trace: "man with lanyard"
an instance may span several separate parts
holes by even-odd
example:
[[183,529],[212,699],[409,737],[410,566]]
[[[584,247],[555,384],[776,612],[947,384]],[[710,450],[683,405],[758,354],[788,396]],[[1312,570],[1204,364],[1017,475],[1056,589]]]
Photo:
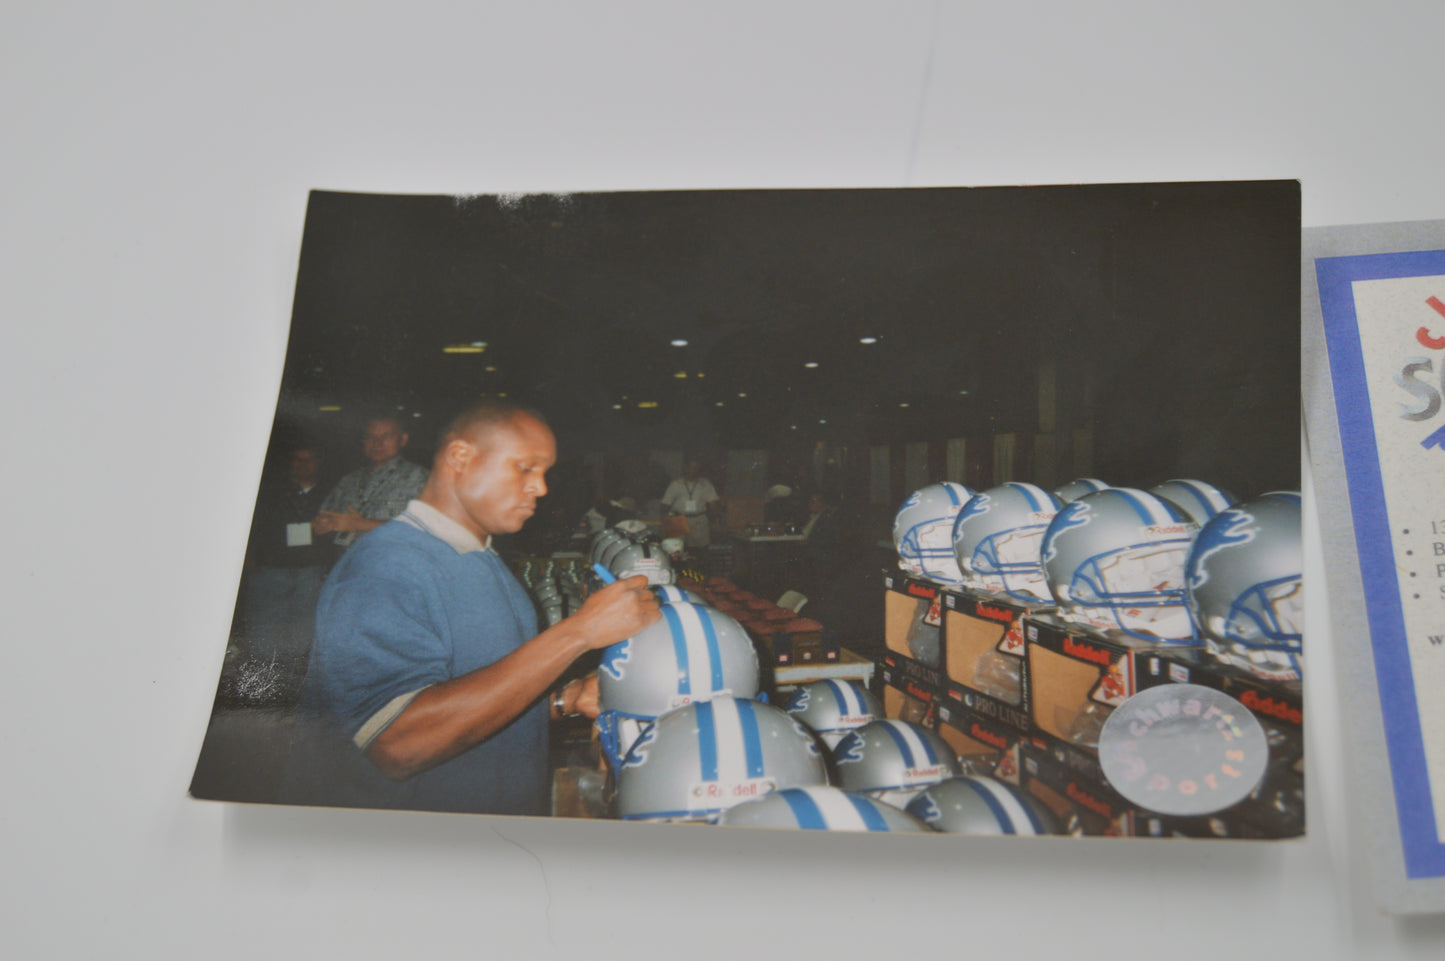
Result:
[[557,458],[554,436],[537,413],[507,404],[480,403],[457,415],[442,440],[426,487],[401,515],[358,542],[334,568],[322,592],[313,651],[302,694],[302,725],[283,800],[299,803],[530,815],[549,814],[548,718],[597,714],[596,675],[556,685],[578,656],[632,636],[661,615],[645,576],[634,576],[594,591],[575,614],[539,634],[532,600],[490,544],[493,535],[519,532],[547,490],[543,476]]
[[402,458],[401,453],[410,439],[399,419],[391,414],[368,419],[363,436],[363,448],[370,465],[345,475],[327,496],[312,524],[313,532],[319,535],[335,533],[334,544],[338,552],[345,551],[363,534],[375,529],[401,512],[409,501],[420,493],[427,480],[427,469]]
[[710,543],[710,521],[717,508],[719,498],[711,481],[701,476],[701,464],[697,458],[689,458],[685,463],[682,477],[671,482],[662,498],[662,503],[672,514],[684,516],[688,526],[685,543],[688,548],[707,547]]

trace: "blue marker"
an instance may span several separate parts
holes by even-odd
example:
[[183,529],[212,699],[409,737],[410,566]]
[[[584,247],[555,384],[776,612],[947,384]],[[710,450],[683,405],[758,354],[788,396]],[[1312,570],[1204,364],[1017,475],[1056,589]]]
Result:
[[606,568],[600,563],[593,563],[592,568],[604,584],[612,584],[618,579]]

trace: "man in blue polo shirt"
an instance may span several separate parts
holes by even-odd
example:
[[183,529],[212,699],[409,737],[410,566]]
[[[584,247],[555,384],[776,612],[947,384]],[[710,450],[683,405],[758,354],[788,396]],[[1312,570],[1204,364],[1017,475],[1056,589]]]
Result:
[[424,491],[396,518],[359,540],[330,574],[319,603],[317,633],[301,700],[306,749],[293,757],[286,800],[329,805],[521,814],[548,814],[547,732],[549,716],[597,713],[595,676],[552,690],[559,678],[582,653],[629,637],[660,616],[658,604],[640,575],[596,591],[575,615],[539,634],[531,599],[490,546],[491,535],[518,532],[547,490],[544,475],[556,459],[555,439],[539,415],[519,407],[486,403],[470,407],[450,423]]

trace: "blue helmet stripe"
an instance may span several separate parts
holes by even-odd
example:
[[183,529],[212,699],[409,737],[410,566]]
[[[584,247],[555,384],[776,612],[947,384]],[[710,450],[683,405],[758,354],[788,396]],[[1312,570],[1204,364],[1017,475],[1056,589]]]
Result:
[[886,821],[876,808],[864,798],[849,794],[848,799],[863,821],[868,831],[887,831],[888,829]]
[[1147,506],[1141,502],[1139,498],[1126,490],[1117,488],[1112,488],[1104,492],[1100,496],[1112,496],[1123,499],[1136,513],[1144,525],[1151,525],[1156,523]]
[[712,619],[705,611],[699,609],[697,613],[703,631],[711,667],[711,674],[712,692],[724,690],[725,684],[723,662],[718,639]]
[[822,811],[806,791],[798,790],[787,790],[780,792],[792,812],[799,828],[807,830],[828,830],[828,825]]
[[698,726],[700,766],[701,780],[705,782],[714,782],[718,780],[718,761],[716,725],[712,706],[710,702],[697,702],[695,716]]
[[1008,486],[1019,492],[1026,500],[1031,510],[1035,512],[1043,511],[1045,509],[1039,498],[1035,495],[1035,488],[1031,485],[1014,482],[1009,482]]
[[682,695],[691,695],[690,668],[685,629],[676,611],[669,605],[662,605],[661,610],[667,621],[674,648],[678,669],[678,679],[677,694]]
[[1196,508],[1206,516],[1211,516],[1221,509],[1218,505],[1213,504],[1207,492],[1192,482],[1181,481],[1177,483],[1195,504]]
[[1008,834],[1016,834],[1014,827],[1013,819],[996,798],[985,788],[971,780],[963,780],[987,806],[1003,833]]
[[736,700],[738,717],[744,740],[745,759],[749,778],[761,778],[765,774],[762,744],[757,720],[751,701]]
[[857,699],[850,685],[830,679],[825,681],[833,696],[840,713],[846,715],[859,713],[851,703]]
[[906,737],[894,727],[895,721],[883,724],[883,728],[894,741],[903,757],[905,766],[910,768],[919,767],[915,760],[913,751]]

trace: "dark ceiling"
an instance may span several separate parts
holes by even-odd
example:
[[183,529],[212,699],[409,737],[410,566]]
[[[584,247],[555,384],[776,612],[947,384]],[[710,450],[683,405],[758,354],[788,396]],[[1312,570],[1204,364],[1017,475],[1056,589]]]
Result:
[[[309,203],[280,409],[281,420],[314,425],[319,407],[340,405],[342,423],[367,404],[400,407],[433,428],[448,409],[478,395],[503,393],[544,410],[566,450],[770,447],[797,439],[876,443],[1038,428],[1037,369],[1045,357],[1059,364],[1063,408],[1097,423],[1101,451],[1130,445],[1129,431],[1173,433],[1208,410],[1237,429],[1283,431],[1297,475],[1299,192],[1294,182],[1013,188],[672,192],[479,197],[406,197],[315,192]],[[485,341],[481,354],[443,354],[444,345]]]

